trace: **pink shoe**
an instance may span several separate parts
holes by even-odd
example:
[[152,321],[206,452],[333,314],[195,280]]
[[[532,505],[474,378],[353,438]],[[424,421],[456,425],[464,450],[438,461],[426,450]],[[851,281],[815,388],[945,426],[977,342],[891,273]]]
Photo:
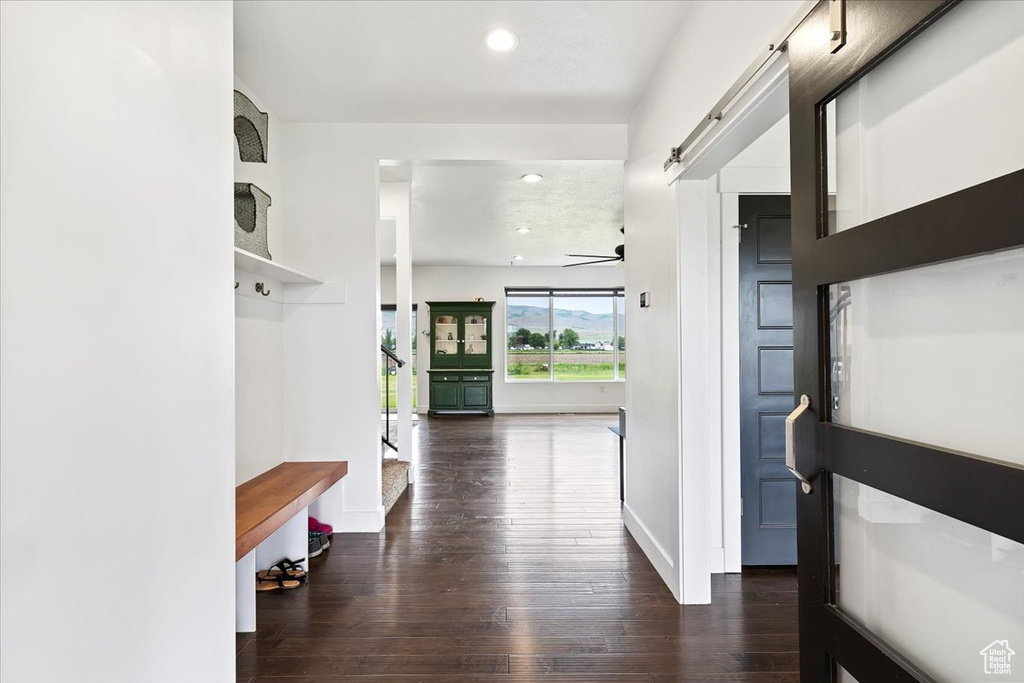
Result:
[[309,531],[321,532],[327,536],[333,535],[333,528],[329,525],[321,523],[315,518],[309,516],[308,521],[308,527]]

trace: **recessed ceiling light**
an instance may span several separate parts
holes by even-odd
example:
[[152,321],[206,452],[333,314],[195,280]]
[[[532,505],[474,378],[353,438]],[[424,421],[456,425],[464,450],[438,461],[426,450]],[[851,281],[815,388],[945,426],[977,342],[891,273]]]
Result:
[[488,48],[499,53],[507,53],[515,50],[519,44],[519,39],[517,35],[509,29],[503,28],[495,28],[486,32],[484,36],[484,41]]
[[520,227],[516,229],[516,232],[519,233],[523,234],[531,232],[531,228],[523,226],[525,227]]
[[520,255],[517,255],[513,256],[513,260],[514,260],[518,261],[523,260],[524,257]]
[[520,179],[525,182],[530,183],[535,183],[539,182],[543,180],[543,176],[539,174],[535,173],[530,173],[523,175]]

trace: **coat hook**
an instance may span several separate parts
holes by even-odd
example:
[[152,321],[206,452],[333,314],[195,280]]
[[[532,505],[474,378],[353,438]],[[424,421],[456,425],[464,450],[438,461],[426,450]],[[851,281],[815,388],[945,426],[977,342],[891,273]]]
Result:
[[234,289],[238,290],[240,283],[237,281],[236,281],[234,287]]
[[265,297],[270,295],[270,290],[261,282],[257,282],[255,285],[255,290],[263,296]]

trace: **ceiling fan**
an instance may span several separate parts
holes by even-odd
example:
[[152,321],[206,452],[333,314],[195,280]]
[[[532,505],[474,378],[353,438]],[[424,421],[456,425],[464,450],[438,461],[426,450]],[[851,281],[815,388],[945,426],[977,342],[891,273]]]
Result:
[[[624,262],[625,246],[623,243],[614,248],[615,256],[601,255],[566,254],[567,257],[578,258],[589,258],[594,260],[577,263],[563,265],[562,267],[572,267],[597,264],[611,262]],[[624,235],[624,227],[619,229]]]

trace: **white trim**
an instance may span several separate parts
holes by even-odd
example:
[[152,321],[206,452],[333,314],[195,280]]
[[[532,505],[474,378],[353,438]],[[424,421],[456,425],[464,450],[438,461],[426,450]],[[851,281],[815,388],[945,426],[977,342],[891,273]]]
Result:
[[340,529],[341,533],[378,533],[383,529],[385,521],[385,510],[382,504],[377,510],[345,510],[342,514],[342,523]]
[[[609,384],[624,384],[625,379],[602,379],[580,380],[535,379],[511,379],[512,376],[506,375],[503,379],[504,383],[512,385],[529,384],[557,384],[562,385],[585,384],[594,384],[598,383]],[[463,369],[458,371],[465,372]]]
[[683,604],[709,604],[711,600],[711,580],[709,560],[709,445],[707,395],[712,374],[708,364],[708,281],[709,201],[714,191],[714,180],[682,180],[675,186],[678,211],[678,245],[679,339],[680,387],[679,414],[680,438],[680,465],[678,469],[680,499],[678,532],[680,596]]
[[617,414],[621,403],[601,405],[544,404],[514,405],[501,406],[495,405],[494,410],[496,414],[564,413],[602,413]]
[[725,557],[724,548],[720,547],[713,547],[710,549],[709,562],[712,574],[719,574],[726,573],[725,566]]
[[722,384],[721,409],[722,524],[723,572],[741,572],[741,522],[740,398],[739,305],[739,253],[740,231],[731,227],[738,223],[738,194],[720,194],[721,234],[721,378]]
[[235,563],[235,617],[236,633],[252,633],[256,631],[256,552],[255,548]]
[[[548,347],[549,353],[549,381],[555,381],[555,375],[554,371],[555,363],[555,355],[556,333],[554,322],[554,297],[549,293],[548,297],[549,309],[548,313],[549,321]],[[508,295],[506,291],[505,302],[506,306],[505,311],[506,331],[507,336],[508,300]],[[506,363],[505,367],[506,379],[508,378],[508,369],[509,365],[508,358],[508,350],[506,344]],[[613,340],[613,344],[618,340]]]
[[715,200],[714,182],[709,180],[707,259],[707,358],[708,378],[706,390],[708,475],[709,541],[710,548],[709,565],[711,573],[721,573],[724,569],[723,530],[724,483],[722,461],[722,441],[720,437],[722,429],[722,354],[721,335],[722,331],[721,282],[721,203]]
[[243,271],[260,277],[273,279],[279,282],[313,284],[322,284],[323,280],[286,266],[280,263],[248,252],[238,247],[234,247],[234,266],[236,271]]
[[657,572],[668,587],[677,601],[681,601],[673,558],[655,538],[648,528],[630,507],[627,503],[623,503],[623,521],[626,528],[651,562]]

